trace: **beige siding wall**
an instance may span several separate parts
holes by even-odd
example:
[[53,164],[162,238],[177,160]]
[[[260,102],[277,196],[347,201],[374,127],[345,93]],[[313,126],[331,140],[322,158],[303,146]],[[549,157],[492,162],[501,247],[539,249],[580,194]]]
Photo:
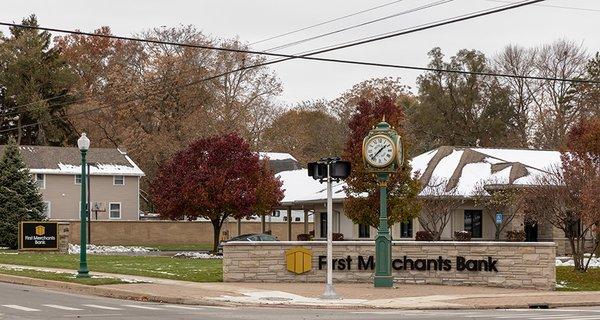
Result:
[[[156,221],[114,221],[91,221],[91,243],[97,245],[146,245],[169,244],[188,244],[213,243],[213,225],[207,221],[166,221],[162,220]],[[288,227],[287,222],[266,222],[266,230],[271,230],[272,234],[281,240],[288,240]],[[233,221],[223,224],[221,239],[228,239],[237,235],[237,222]],[[261,223],[255,222],[242,221],[241,228],[242,234],[255,233],[261,233]],[[79,243],[80,229],[79,221],[70,221],[70,243]],[[304,222],[292,222],[292,239],[296,240],[298,234],[303,233],[304,227]],[[309,232],[314,226],[310,222],[308,226]],[[228,233],[228,237],[223,236],[223,233]]]
[[[138,177],[128,176],[125,177],[125,185],[113,185],[113,176],[91,176],[90,184],[91,186],[91,202],[101,202],[106,212],[98,212],[98,220],[109,220],[109,203],[121,203],[121,215],[120,220],[138,220]],[[43,196],[44,200],[50,202],[50,218],[61,220],[79,220],[79,206],[81,186],[75,183],[75,175],[57,175],[45,174],[45,188],[40,190]],[[95,218],[93,211],[91,219]]]

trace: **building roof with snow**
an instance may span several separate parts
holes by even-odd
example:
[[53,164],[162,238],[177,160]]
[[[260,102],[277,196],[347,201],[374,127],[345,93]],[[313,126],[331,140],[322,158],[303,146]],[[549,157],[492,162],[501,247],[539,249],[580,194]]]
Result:
[[298,161],[291,154],[287,153],[267,152],[259,152],[259,156],[261,159],[268,158],[271,160],[286,160],[290,159],[296,161]]
[[274,173],[279,173],[285,171],[296,170],[301,168],[299,163],[292,155],[288,153],[266,152],[258,152],[260,159],[269,159],[269,165],[271,169]]
[[[81,157],[80,150],[75,147],[28,146],[19,146],[20,152],[24,160],[25,164],[29,169],[31,173],[38,174],[54,174],[75,175],[81,173]],[[124,150],[107,148],[90,148],[87,153],[87,159],[90,164],[90,175],[112,175],[135,176],[144,176],[144,172],[137,166]],[[4,146],[0,145],[0,154],[4,153]]]
[[[321,183],[308,175],[308,169],[299,169],[297,170],[280,172],[276,175],[283,183],[282,188],[284,191],[284,198],[281,202],[283,206],[292,206],[297,203],[306,203],[326,201],[327,197],[326,183]],[[343,188],[346,184],[343,182],[339,182],[332,185],[333,199],[339,201],[345,199],[345,192]]]
[[493,185],[534,185],[537,176],[547,174],[555,167],[560,167],[560,153],[556,151],[533,150],[527,149],[504,149],[457,147],[443,146],[415,157],[411,161],[413,173],[418,176],[424,188],[420,195],[450,195],[468,197],[474,195],[478,186]]
[[[435,195],[459,196],[466,197],[473,196],[478,184],[487,185],[530,185],[535,184],[535,176],[545,174],[555,166],[560,166],[560,153],[556,151],[549,151],[522,149],[494,149],[443,146],[410,159],[413,175],[417,176],[425,187],[421,192],[420,196]],[[316,203],[326,201],[326,185],[320,183],[309,176],[306,169],[280,172],[277,176],[283,181],[284,197],[281,206],[292,206],[300,204]],[[345,182],[333,183],[333,200],[339,202],[345,198]],[[436,190],[431,189],[430,185],[436,185]]]

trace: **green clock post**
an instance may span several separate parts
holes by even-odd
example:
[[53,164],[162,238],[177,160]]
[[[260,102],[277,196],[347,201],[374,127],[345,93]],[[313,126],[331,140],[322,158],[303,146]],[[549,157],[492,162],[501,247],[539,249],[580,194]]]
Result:
[[394,129],[386,122],[385,119],[370,131],[363,141],[363,146],[362,150],[364,163],[368,171],[376,175],[380,193],[380,201],[379,220],[377,236],[374,243],[376,247],[374,287],[393,287],[392,264],[392,257],[391,236],[388,223],[387,208],[387,183],[390,174],[394,173],[401,167],[403,159],[402,146],[400,137]]

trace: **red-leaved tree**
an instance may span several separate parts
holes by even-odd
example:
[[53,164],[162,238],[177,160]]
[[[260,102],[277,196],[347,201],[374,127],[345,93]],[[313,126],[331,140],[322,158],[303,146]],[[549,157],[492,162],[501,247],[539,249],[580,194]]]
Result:
[[536,186],[527,189],[526,210],[529,219],[536,221],[544,221],[563,231],[569,243],[576,271],[586,271],[589,265],[589,261],[585,262],[586,243],[590,237],[595,235],[594,252],[600,244],[598,234],[600,223],[600,118],[596,117],[579,122],[569,132],[567,136],[566,149],[561,152],[561,167],[551,168],[547,175],[541,175],[537,178]]
[[152,196],[161,217],[172,219],[180,219],[185,216],[189,221],[199,217],[210,219],[214,232],[213,251],[217,248],[221,227],[229,216],[237,219],[248,218],[254,215],[266,215],[276,208],[283,198],[282,183],[269,169],[267,160],[260,160],[257,154],[252,152],[248,143],[236,134],[219,135],[195,141],[185,149],[177,153],[162,165],[151,185]]
[[[371,101],[364,99],[359,102],[356,112],[351,118],[349,122],[350,135],[347,141],[343,158],[352,162],[352,173],[346,181],[348,185],[346,192],[347,197],[344,203],[344,210],[347,216],[356,223],[366,224],[375,227],[379,225],[379,189],[376,177],[366,171],[362,158],[362,143],[364,138],[373,127],[385,118],[388,123],[395,128],[402,138],[405,147],[407,142],[402,125],[404,113],[400,105],[389,97],[383,97]],[[420,207],[417,197],[420,190],[419,182],[411,177],[411,168],[407,160],[405,161],[403,167],[390,176],[388,183],[388,220],[390,226],[398,222],[410,220],[418,215]]]

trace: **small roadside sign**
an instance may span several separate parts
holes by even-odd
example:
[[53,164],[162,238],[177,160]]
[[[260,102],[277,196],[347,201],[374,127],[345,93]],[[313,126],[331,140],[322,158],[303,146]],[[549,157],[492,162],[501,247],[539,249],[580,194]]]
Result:
[[58,222],[36,221],[23,221],[20,223],[19,234],[19,250],[58,250]]
[[501,212],[497,212],[495,216],[495,223],[498,224],[502,224],[503,220],[503,213]]

